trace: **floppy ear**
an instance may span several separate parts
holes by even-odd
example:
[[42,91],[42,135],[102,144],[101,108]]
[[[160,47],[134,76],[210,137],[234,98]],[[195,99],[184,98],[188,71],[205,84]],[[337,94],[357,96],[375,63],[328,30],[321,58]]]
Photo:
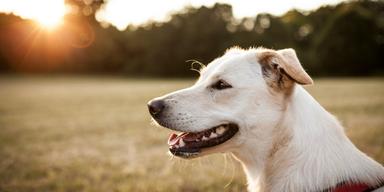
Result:
[[290,48],[288,49],[283,49],[278,51],[267,49],[263,49],[257,54],[259,62],[262,66],[263,76],[269,80],[273,80],[277,83],[278,87],[282,87],[288,81],[295,82],[299,84],[306,85],[313,84],[313,81],[309,75],[305,71],[301,65],[298,59],[294,50]]

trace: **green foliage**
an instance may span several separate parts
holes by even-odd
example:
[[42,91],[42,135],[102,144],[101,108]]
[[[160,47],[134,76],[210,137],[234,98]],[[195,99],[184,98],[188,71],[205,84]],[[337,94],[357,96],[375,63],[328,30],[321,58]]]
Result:
[[366,4],[363,4],[355,7],[349,6],[340,7],[338,14],[331,18],[326,22],[317,39],[315,40],[314,51],[315,56],[322,59],[317,61],[317,67],[323,67],[325,70],[317,70],[321,73],[333,75],[368,75],[376,72],[374,70],[382,70],[384,47],[384,29],[379,22],[384,19],[382,13],[372,11]]
[[88,73],[106,73],[136,76],[183,77],[195,75],[189,71],[190,65],[187,60],[194,59],[206,64],[223,53],[228,48],[232,46],[239,46],[244,48],[260,46],[277,49],[291,47],[295,49],[304,66],[311,75],[384,75],[384,49],[384,1],[371,1],[367,0],[343,2],[336,6],[325,6],[310,12],[303,12],[292,10],[279,17],[268,14],[260,14],[255,17],[245,18],[239,21],[233,17],[231,5],[216,4],[212,7],[187,7],[171,16],[168,22],[150,22],[140,26],[129,26],[125,31],[119,31],[112,27],[104,28],[94,19],[94,14],[104,1],[93,1],[91,5],[87,5],[77,0],[67,0],[66,2],[77,7],[83,13],[92,10],[88,15],[80,14],[74,14],[67,16],[68,26],[50,34],[41,33],[32,35],[24,31],[35,31],[32,25],[27,25],[15,16],[0,14],[0,71],[29,72],[65,72]]

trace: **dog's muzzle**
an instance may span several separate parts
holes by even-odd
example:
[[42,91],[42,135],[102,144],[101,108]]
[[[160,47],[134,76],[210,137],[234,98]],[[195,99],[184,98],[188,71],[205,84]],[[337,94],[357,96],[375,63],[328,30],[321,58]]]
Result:
[[[204,149],[214,147],[223,143],[232,138],[239,130],[239,126],[235,123],[229,123],[220,124],[212,127],[208,127],[204,130],[197,132],[181,132],[178,134],[172,133],[168,139],[169,151],[174,155],[179,157],[188,158],[192,158],[198,156]],[[173,124],[168,124],[164,119],[164,115],[167,108],[166,103],[161,99],[154,99],[149,101],[147,105],[150,114],[160,125],[173,130],[179,131],[178,127],[170,126]]]

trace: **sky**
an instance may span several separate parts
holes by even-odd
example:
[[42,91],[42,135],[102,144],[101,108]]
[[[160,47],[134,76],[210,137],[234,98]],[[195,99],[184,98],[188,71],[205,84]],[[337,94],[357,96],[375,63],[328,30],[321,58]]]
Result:
[[197,6],[205,5],[207,6],[211,6],[217,2],[232,4],[234,15],[237,18],[253,16],[262,12],[267,12],[276,15],[280,15],[293,8],[304,10],[311,10],[325,4],[336,4],[342,0],[141,0],[137,1],[123,0],[109,0],[103,9],[98,13],[97,18],[99,21],[103,21],[111,23],[118,27],[120,29],[124,29],[129,24],[139,24],[149,20],[155,20],[159,21],[166,20],[170,13],[177,11],[188,5]]
[[[270,13],[276,15],[280,15],[291,9],[309,10],[314,9],[326,4],[337,4],[343,0],[133,0],[106,0],[106,3],[96,16],[97,20],[105,23],[109,23],[121,30],[125,29],[127,25],[132,24],[136,25],[141,24],[149,20],[161,21],[165,21],[171,13],[181,10],[184,7],[189,5],[197,7],[202,5],[211,6],[217,2],[231,4],[233,8],[234,16],[238,18],[253,16],[259,13],[264,12]],[[45,25],[52,25],[57,24],[67,11],[67,9],[64,4],[64,0],[0,0],[0,12],[11,12],[24,18],[29,18],[34,19]]]

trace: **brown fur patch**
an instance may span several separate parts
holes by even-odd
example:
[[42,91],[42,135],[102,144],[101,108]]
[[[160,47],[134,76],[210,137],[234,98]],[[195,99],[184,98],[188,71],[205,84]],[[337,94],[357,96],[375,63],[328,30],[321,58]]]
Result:
[[278,62],[284,62],[282,61],[278,61],[280,60],[275,52],[272,49],[271,51],[267,50],[267,51],[263,52],[259,55],[258,56],[258,61],[262,66],[262,74],[267,84],[273,91],[278,92],[283,92],[288,95],[292,92],[291,91],[294,85],[294,81],[285,71],[285,70],[278,65]]

